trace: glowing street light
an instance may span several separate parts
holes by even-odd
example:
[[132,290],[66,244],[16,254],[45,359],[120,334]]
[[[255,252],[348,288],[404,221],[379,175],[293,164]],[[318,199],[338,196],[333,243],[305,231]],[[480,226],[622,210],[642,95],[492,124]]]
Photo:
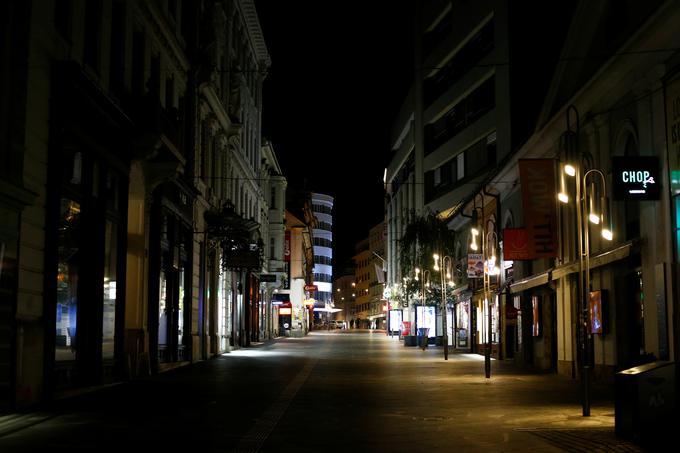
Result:
[[[590,386],[589,382],[590,366],[590,317],[588,304],[590,287],[590,251],[589,222],[600,227],[600,234],[607,241],[613,240],[613,234],[609,212],[609,202],[606,196],[606,179],[604,173],[597,169],[587,169],[581,178],[582,169],[587,168],[584,162],[585,153],[578,155],[578,143],[579,125],[578,112],[574,106],[570,106],[567,111],[567,131],[565,135],[568,145],[566,159],[573,159],[578,158],[579,164],[569,163],[561,164],[560,178],[561,186],[558,195],[559,201],[565,204],[569,203],[564,175],[575,178],[577,227],[579,254],[579,297],[581,317],[582,339],[582,367],[581,376],[583,392],[582,405],[582,416],[590,416]],[[597,188],[596,182],[600,182],[600,214],[595,203]],[[576,116],[576,131],[571,129],[569,112],[573,110]]]
[[441,305],[442,319],[443,335],[444,359],[448,361],[448,337],[447,318],[446,295],[446,280],[450,286],[453,286],[450,269],[452,265],[451,257],[446,255],[441,258],[441,267],[439,264],[440,256],[436,252],[433,256],[435,264],[434,265],[434,270],[440,272],[441,292],[442,296]]

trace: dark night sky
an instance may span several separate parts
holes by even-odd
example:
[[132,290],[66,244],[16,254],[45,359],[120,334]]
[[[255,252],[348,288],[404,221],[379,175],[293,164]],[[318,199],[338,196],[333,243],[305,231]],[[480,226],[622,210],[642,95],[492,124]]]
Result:
[[255,0],[262,30],[273,63],[264,84],[263,105],[263,136],[271,141],[290,187],[303,188],[334,196],[334,263],[337,267],[351,258],[356,242],[368,236],[369,229],[383,219],[383,171],[389,146],[389,131],[411,83],[413,68],[412,31],[413,3],[408,1],[301,1]]

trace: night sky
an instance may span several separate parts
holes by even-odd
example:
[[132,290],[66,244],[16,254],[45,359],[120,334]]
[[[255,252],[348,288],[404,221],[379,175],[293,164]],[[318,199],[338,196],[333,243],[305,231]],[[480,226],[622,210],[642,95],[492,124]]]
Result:
[[271,141],[290,187],[303,188],[334,196],[334,265],[338,267],[352,258],[355,243],[368,236],[369,229],[384,219],[383,173],[390,145],[389,136],[391,126],[411,84],[413,71],[413,3],[405,1],[301,1],[255,0],[263,33],[272,61],[269,73],[264,83],[263,106],[263,137]]

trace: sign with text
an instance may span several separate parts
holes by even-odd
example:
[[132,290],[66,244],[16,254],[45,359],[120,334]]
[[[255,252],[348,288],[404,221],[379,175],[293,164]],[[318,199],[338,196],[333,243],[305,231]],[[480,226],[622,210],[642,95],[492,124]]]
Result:
[[276,282],[277,280],[277,275],[275,274],[261,274],[260,277],[260,281],[263,282]]
[[527,233],[528,255],[533,258],[548,258],[557,256],[557,229],[555,175],[555,161],[551,159],[519,159],[519,168],[525,228]]
[[525,228],[505,228],[503,231],[503,259],[507,261],[522,260],[530,260],[534,258],[530,255],[527,231]]
[[484,262],[482,254],[468,254],[467,274],[468,278],[479,278],[483,277],[484,269]]
[[659,159],[655,156],[618,156],[612,158],[613,186],[613,198],[616,200],[660,200],[660,190]]
[[317,285],[305,285],[304,288],[305,291],[311,291],[309,292],[315,291],[319,290],[318,289]]
[[291,256],[291,232],[288,230],[285,231],[284,246],[284,261],[286,262],[290,262]]

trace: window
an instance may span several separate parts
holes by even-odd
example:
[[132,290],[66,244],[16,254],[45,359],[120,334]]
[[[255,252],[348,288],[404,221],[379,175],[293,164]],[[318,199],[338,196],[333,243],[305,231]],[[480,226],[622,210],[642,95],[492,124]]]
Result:
[[276,252],[276,242],[274,237],[270,237],[270,246],[269,255],[270,259],[275,259],[276,255],[275,250]]
[[140,95],[144,93],[144,76],[145,46],[145,41],[144,32],[140,29],[135,29],[133,33],[132,66],[132,90],[135,94]]
[[102,0],[87,0],[85,7],[84,42],[84,48],[83,61],[92,69],[96,72],[99,72],[100,39],[102,8]]
[[430,105],[440,96],[473,68],[485,56],[494,49],[494,23],[492,19],[484,25],[476,34],[472,36],[462,49],[446,62],[442,66],[436,73],[424,81],[424,95],[426,104]]
[[270,208],[272,209],[276,209],[276,197],[277,193],[276,189],[277,188],[272,186],[270,190]]
[[425,201],[429,202],[456,187],[468,176],[473,177],[485,170],[496,161],[496,143],[495,139],[491,139],[495,134],[495,132],[477,141],[477,142],[453,158],[436,168],[425,173]]
[[447,111],[439,119],[425,126],[425,153],[429,154],[472,124],[495,107],[495,79],[493,76],[483,82],[465,97]]
[[150,70],[149,89],[150,93],[154,95],[158,98],[160,98],[160,80],[161,75],[160,64],[160,54],[157,53],[152,56],[151,61]]
[[54,2],[54,22],[55,28],[60,35],[67,40],[70,40],[72,13],[72,0],[58,0]]
[[[124,83],[124,52],[125,20],[125,5],[120,1],[113,1],[112,6],[111,41],[109,74],[111,91],[118,94],[122,91]],[[58,0],[56,3],[60,3]]]
[[165,95],[165,108],[168,109],[174,108],[174,78],[175,77],[171,76],[166,78]]

